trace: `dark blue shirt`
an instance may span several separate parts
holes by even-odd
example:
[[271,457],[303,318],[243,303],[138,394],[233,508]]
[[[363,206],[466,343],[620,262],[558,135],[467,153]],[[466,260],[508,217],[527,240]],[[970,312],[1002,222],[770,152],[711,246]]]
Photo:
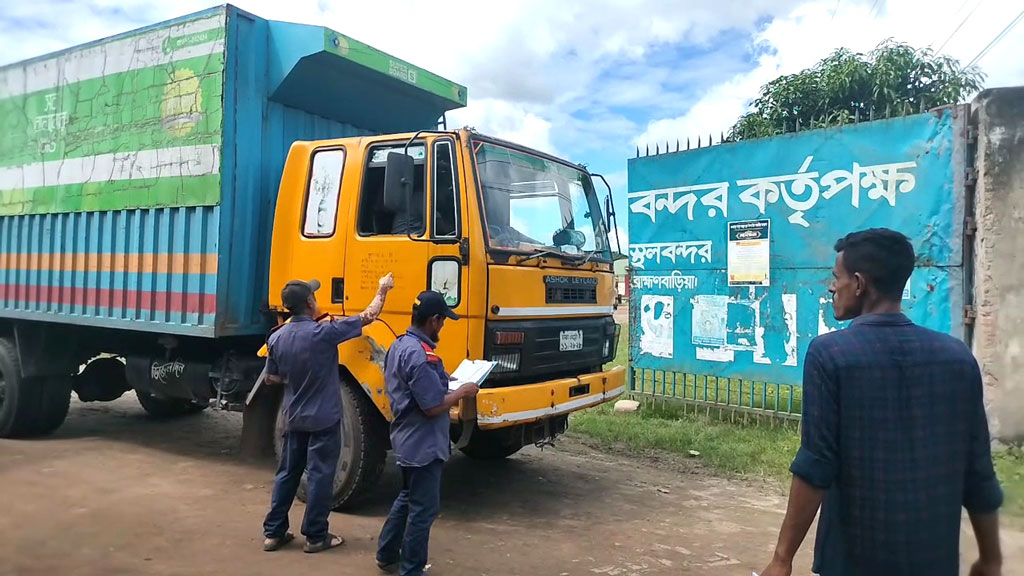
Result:
[[448,411],[430,418],[425,412],[442,404],[448,391],[448,375],[440,358],[434,352],[436,344],[412,327],[406,333],[397,339],[388,352],[385,373],[386,391],[392,412],[391,433],[392,446],[399,465],[409,467],[425,466],[437,460],[446,461],[451,453]]
[[802,445],[791,467],[792,473],[810,484],[828,490],[820,513],[813,569],[823,576],[850,575],[903,575],[954,576],[958,575],[961,506],[974,513],[995,512],[1002,504],[1002,492],[993,470],[980,370],[970,350],[958,339],[915,325],[902,313],[859,316],[847,329],[819,336],[809,346],[804,367]]
[[286,430],[311,432],[325,429],[338,424],[342,416],[341,385],[339,374],[338,344],[360,336],[362,332],[362,320],[359,316],[335,319],[328,322],[317,322],[309,316],[294,316],[290,321],[272,333],[268,341],[267,374],[280,376],[284,381],[283,409]]

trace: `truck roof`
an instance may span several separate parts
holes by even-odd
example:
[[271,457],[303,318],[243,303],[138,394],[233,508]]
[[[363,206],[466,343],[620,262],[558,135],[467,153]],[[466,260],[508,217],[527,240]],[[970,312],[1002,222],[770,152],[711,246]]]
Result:
[[[466,87],[327,27],[264,19],[229,4],[219,6],[20,61],[0,66],[0,99],[32,92],[33,82],[47,79],[58,68],[64,68],[74,59],[85,59],[91,52],[162,29],[167,29],[169,36],[162,47],[165,52],[178,49],[195,34],[180,36],[173,31],[201,17],[225,14],[225,28],[207,31],[206,40],[214,33],[224,42],[227,54],[238,54],[238,27],[267,28],[261,32],[269,38],[267,53],[272,99],[330,119],[355,125],[377,132],[405,131],[409,126],[422,125],[424,115],[436,120],[446,112],[466,105],[468,96]],[[108,65],[101,68],[103,74],[112,73]],[[252,24],[238,22],[238,16]]]

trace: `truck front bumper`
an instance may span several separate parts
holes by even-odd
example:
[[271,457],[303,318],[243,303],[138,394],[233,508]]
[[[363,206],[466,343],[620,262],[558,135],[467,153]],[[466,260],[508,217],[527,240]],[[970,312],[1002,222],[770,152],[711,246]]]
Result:
[[[482,430],[497,429],[530,423],[545,419],[563,415],[610,401],[621,395],[625,390],[626,372],[624,367],[617,367],[607,371],[585,374],[575,378],[555,380],[534,384],[496,388],[482,388],[476,399],[476,424]],[[452,410],[452,421],[460,420],[459,410]]]

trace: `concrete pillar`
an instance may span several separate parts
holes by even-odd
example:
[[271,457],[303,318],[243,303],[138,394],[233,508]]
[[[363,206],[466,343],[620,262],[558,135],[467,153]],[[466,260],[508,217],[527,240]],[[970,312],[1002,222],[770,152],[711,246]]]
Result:
[[975,216],[978,228],[975,243],[974,293],[977,316],[974,331],[973,347],[982,369],[986,391],[986,399],[993,436],[1005,440],[1024,439],[1024,87],[987,89],[977,96],[972,107],[978,123],[978,145],[975,165],[978,175],[975,196]]

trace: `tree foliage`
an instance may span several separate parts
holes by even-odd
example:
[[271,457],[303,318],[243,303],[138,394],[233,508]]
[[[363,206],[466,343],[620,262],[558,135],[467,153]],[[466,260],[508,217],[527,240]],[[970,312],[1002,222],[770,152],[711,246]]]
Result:
[[906,44],[886,40],[867,54],[855,53],[847,49],[838,49],[813,67],[794,74],[780,77],[762,87],[760,94],[753,102],[753,110],[741,117],[729,132],[728,140],[760,138],[816,127],[840,125],[876,117],[914,113],[939,106],[958,103],[981,88],[984,76],[976,66],[963,68],[956,59],[934,53],[929,49],[915,49]]

